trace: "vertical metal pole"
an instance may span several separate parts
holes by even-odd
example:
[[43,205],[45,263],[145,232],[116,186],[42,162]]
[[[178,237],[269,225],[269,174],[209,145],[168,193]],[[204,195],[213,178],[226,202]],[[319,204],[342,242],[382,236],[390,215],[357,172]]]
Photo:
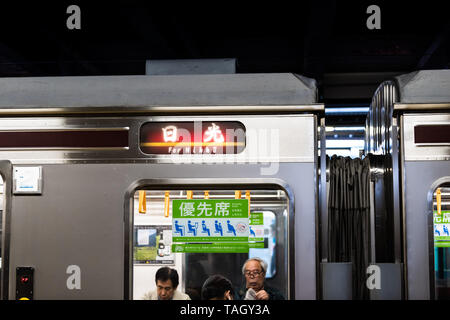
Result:
[[402,190],[400,185],[400,181],[399,152],[398,147],[399,143],[397,138],[398,130],[396,119],[393,119],[392,128],[392,168],[393,190],[393,197],[394,231],[394,249],[395,263],[402,263],[401,252],[401,221],[400,202],[400,198]]
[[320,241],[321,239],[321,258],[322,262],[328,262],[328,219],[327,196],[327,175],[326,168],[327,170],[326,161],[326,142],[325,121],[325,117],[320,120],[320,183],[319,187],[320,197],[320,212],[321,234]]
[[394,203],[394,228],[395,236],[394,240],[395,244],[395,261],[403,259],[403,298],[407,301],[409,296],[408,291],[408,259],[406,237],[406,223],[405,196],[404,192],[405,182],[405,178],[403,170],[404,158],[404,148],[403,143],[404,139],[403,132],[403,116],[399,116],[399,119],[393,117],[393,123],[392,127],[393,139],[392,151],[393,173]]

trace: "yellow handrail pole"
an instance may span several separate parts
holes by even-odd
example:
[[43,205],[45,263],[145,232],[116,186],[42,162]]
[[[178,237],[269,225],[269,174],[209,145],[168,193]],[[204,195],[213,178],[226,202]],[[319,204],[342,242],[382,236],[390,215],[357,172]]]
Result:
[[251,201],[250,190],[247,190],[245,194],[245,198],[248,199],[248,208],[249,218],[250,216],[250,203]]
[[139,190],[139,213],[145,214],[146,212],[146,192],[143,190]]
[[164,213],[165,217],[169,217],[170,207],[170,191],[166,191],[165,194],[164,209]]
[[438,215],[441,215],[441,188],[437,188],[436,193],[437,205],[437,209]]

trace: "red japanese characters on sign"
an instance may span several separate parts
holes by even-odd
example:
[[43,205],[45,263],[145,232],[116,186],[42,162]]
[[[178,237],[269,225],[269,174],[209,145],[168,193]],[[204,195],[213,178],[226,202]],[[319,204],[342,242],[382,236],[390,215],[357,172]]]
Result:
[[245,128],[242,123],[234,121],[211,122],[197,121],[190,122],[153,122],[144,124],[141,128],[140,137],[140,147],[143,152],[147,154],[236,154],[242,152],[245,147]]

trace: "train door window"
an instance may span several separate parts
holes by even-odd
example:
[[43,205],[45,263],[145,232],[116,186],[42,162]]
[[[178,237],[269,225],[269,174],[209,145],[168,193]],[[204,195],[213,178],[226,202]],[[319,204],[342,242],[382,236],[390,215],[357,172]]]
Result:
[[276,216],[274,212],[269,211],[262,212],[263,216],[263,236],[264,248],[249,248],[249,258],[257,257],[261,258],[266,261],[268,265],[266,275],[266,279],[273,278],[276,272],[276,233]]
[[439,300],[450,299],[450,185],[446,186],[445,185],[436,189],[433,196],[433,224],[434,246],[434,278],[435,298]]
[[[249,252],[234,253],[212,252],[172,253],[172,228],[173,200],[182,199],[237,199],[236,190],[180,190],[137,190],[134,195],[133,220],[133,251],[132,255],[133,263],[132,275],[133,299],[142,299],[150,297],[146,294],[156,290],[155,276],[158,269],[164,266],[176,269],[179,276],[179,283],[178,290],[187,293],[193,301],[201,299],[201,288],[205,280],[213,274],[220,274],[228,278],[233,284],[236,294],[245,288],[245,278],[242,273],[242,266],[249,257],[259,257],[267,262],[266,285],[276,288],[287,298],[289,297],[288,268],[288,222],[289,200],[284,190],[250,190],[250,214],[257,213],[262,217],[258,226],[260,231],[257,241],[258,245],[254,247],[250,246]],[[246,190],[239,194],[242,200],[246,198]],[[199,223],[197,230],[201,232],[203,226]]]

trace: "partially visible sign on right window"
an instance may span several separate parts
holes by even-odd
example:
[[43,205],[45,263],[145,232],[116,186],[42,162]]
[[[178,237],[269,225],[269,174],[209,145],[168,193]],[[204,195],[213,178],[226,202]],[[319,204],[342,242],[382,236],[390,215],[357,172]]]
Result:
[[434,247],[450,247],[450,211],[441,211],[440,216],[436,210],[434,213]]

